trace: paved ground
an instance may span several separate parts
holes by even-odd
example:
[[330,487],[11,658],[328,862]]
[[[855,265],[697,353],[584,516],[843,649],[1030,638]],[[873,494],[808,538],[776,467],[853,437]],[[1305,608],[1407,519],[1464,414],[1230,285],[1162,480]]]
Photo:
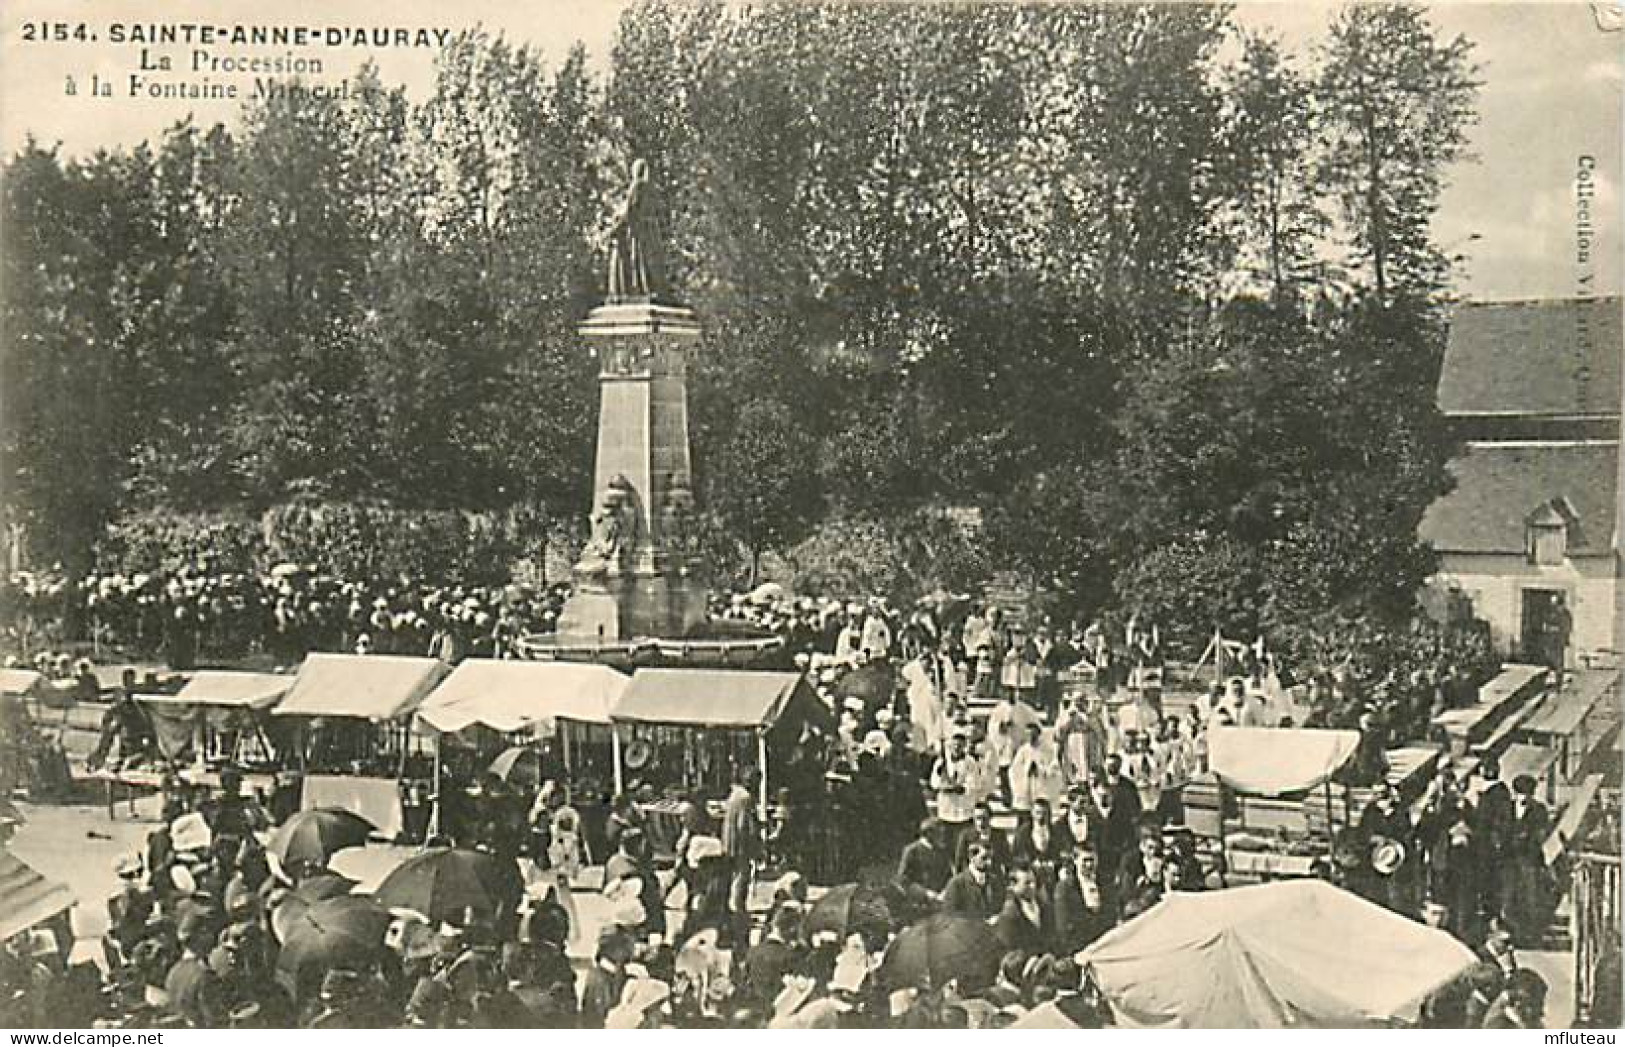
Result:
[[[113,867],[117,857],[143,849],[146,835],[156,823],[157,801],[153,796],[137,802],[137,819],[131,819],[122,803],[116,820],[109,820],[104,806],[23,806],[28,821],[11,842],[11,851],[46,876],[68,885],[80,902],[72,915],[77,942],[73,959],[100,959],[99,940],[107,925],[105,901],[119,886]],[[1522,963],[1540,973],[1551,986],[1546,1027],[1563,1028],[1571,1022],[1573,1006],[1573,956],[1571,952],[1534,952],[1519,953]],[[414,850],[407,847],[376,845],[339,853],[333,863],[335,870],[358,880],[363,890],[374,886]],[[583,930],[569,950],[576,959],[586,959],[608,908],[595,892],[601,870],[586,870],[573,893]],[[766,905],[771,886],[758,883],[753,903],[762,908]],[[680,887],[671,899],[680,905],[682,892]]]
[[[100,940],[108,925],[105,902],[120,886],[113,866],[120,856],[144,851],[146,836],[156,825],[158,798],[148,796],[136,802],[136,817],[132,819],[124,802],[118,805],[118,817],[109,821],[105,806],[22,806],[28,820],[9,845],[13,853],[46,876],[67,885],[79,901],[72,917],[77,940],[73,960],[100,959]],[[340,852],[331,863],[335,871],[357,880],[359,890],[372,890],[392,869],[414,853],[416,848],[376,844]],[[568,949],[573,956],[589,959],[599,928],[607,918],[608,906],[597,892],[602,876],[601,867],[584,870],[573,893],[581,930]],[[753,908],[765,909],[771,897],[771,884],[758,882],[752,898]],[[682,906],[685,897],[681,886],[668,899],[669,905]],[[674,926],[680,911],[667,913]]]

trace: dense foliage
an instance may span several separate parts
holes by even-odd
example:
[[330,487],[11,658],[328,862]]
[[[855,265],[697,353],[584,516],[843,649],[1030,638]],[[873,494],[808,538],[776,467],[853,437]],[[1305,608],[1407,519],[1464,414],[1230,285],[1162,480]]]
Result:
[[3,483],[36,560],[86,565],[107,522],[147,509],[260,514],[279,505],[330,502],[454,512],[589,505],[593,372],[572,327],[594,302],[603,219],[634,155],[651,163],[671,294],[695,306],[708,327],[690,391],[701,499],[750,564],[800,544],[808,581],[874,573],[856,552],[946,506],[980,509],[985,546],[944,570],[893,568],[922,585],[984,565],[1028,573],[1076,608],[1142,607],[1203,636],[1217,620],[1271,630],[1329,612],[1400,614],[1431,565],[1415,524],[1446,483],[1447,444],[1432,403],[1449,269],[1427,235],[1447,167],[1460,158],[1475,96],[1467,42],[1440,40],[1415,7],[1351,5],[1307,55],[1240,33],[1222,5],[733,5],[645,0],[625,13],[607,73],[594,77],[579,51],[550,68],[533,52],[475,31],[442,54],[434,92],[416,105],[369,73],[346,102],[291,92],[249,110],[236,133],[181,124],[153,146],[70,159],[31,143],[5,169],[4,256]]

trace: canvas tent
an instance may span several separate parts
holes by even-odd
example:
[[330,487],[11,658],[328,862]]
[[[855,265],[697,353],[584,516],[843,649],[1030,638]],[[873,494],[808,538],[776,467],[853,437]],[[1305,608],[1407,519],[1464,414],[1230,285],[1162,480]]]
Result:
[[21,933],[65,911],[74,905],[74,897],[67,887],[49,880],[7,850],[0,850],[0,942]]
[[414,711],[446,673],[446,665],[434,658],[398,656],[317,653],[307,656],[294,683],[274,712],[275,716],[339,717],[382,722],[396,719]]
[[[780,726],[791,727],[822,720],[828,716],[803,675],[791,672],[654,668],[637,670],[612,712],[613,722],[628,728],[674,729],[692,734],[723,732],[754,735],[756,767],[760,770],[760,804],[765,812],[769,792],[768,735]],[[617,789],[621,777],[620,732],[616,732]]]
[[1214,726],[1208,733],[1210,770],[1228,787],[1249,795],[1272,796],[1309,791],[1327,782],[1354,753],[1359,743],[1359,733],[1354,731],[1310,729],[1229,727]]
[[136,696],[149,714],[161,752],[170,759],[181,759],[195,747],[205,744],[209,731],[235,730],[252,732],[261,744],[266,744],[258,729],[260,719],[294,684],[294,676],[263,673],[207,670],[198,672],[176,695],[146,694]]
[[609,725],[611,710],[629,683],[627,676],[606,666],[581,663],[470,659],[463,661],[424,701],[417,711],[419,720],[437,732],[452,733],[478,723],[501,733],[525,731],[552,733],[559,719],[594,725]]
[[1171,893],[1150,910],[1111,931],[1078,956],[1108,1001],[1117,1024],[1124,1027],[1200,1028],[1385,1027],[1413,1021],[1422,999],[1476,962],[1473,952],[1447,933],[1413,921],[1321,880],[1294,880],[1201,893]]
[[612,714],[616,722],[640,723],[720,728],[767,729],[778,723],[787,712],[802,709],[805,699],[817,703],[802,674],[785,672],[653,668],[638,670]]

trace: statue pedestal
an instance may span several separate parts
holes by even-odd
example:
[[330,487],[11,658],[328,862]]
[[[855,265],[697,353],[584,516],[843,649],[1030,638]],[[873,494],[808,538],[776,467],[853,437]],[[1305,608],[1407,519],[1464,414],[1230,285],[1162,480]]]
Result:
[[562,641],[617,642],[643,638],[683,639],[697,635],[707,620],[708,591],[703,583],[696,578],[663,574],[633,575],[579,582],[562,610],[556,628]]
[[595,505],[615,516],[614,525],[595,532],[596,545],[577,567],[575,592],[567,602],[558,621],[559,636],[590,642],[689,637],[705,622],[708,599],[699,564],[690,552],[693,505],[686,397],[686,369],[690,353],[700,338],[700,324],[689,309],[642,298],[610,302],[591,311],[578,330],[599,362],[600,408],[594,479]]

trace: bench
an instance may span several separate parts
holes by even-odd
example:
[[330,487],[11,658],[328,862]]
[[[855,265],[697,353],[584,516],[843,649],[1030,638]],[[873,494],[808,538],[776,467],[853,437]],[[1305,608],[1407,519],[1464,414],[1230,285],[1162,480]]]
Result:
[[1509,664],[1495,677],[1480,688],[1478,701],[1472,706],[1449,710],[1433,718],[1432,727],[1447,740],[1451,755],[1464,756],[1490,736],[1505,718],[1520,708],[1542,689],[1548,672],[1544,666]]
[[1587,813],[1602,788],[1603,774],[1590,774],[1576,788],[1566,807],[1556,821],[1543,846],[1543,857],[1549,867],[1567,850],[1569,842],[1577,838],[1584,830]]
[[1511,783],[1523,774],[1533,778],[1537,784],[1536,798],[1554,808],[1557,804],[1557,753],[1544,747],[1522,743],[1510,745],[1500,759],[1501,780]]

